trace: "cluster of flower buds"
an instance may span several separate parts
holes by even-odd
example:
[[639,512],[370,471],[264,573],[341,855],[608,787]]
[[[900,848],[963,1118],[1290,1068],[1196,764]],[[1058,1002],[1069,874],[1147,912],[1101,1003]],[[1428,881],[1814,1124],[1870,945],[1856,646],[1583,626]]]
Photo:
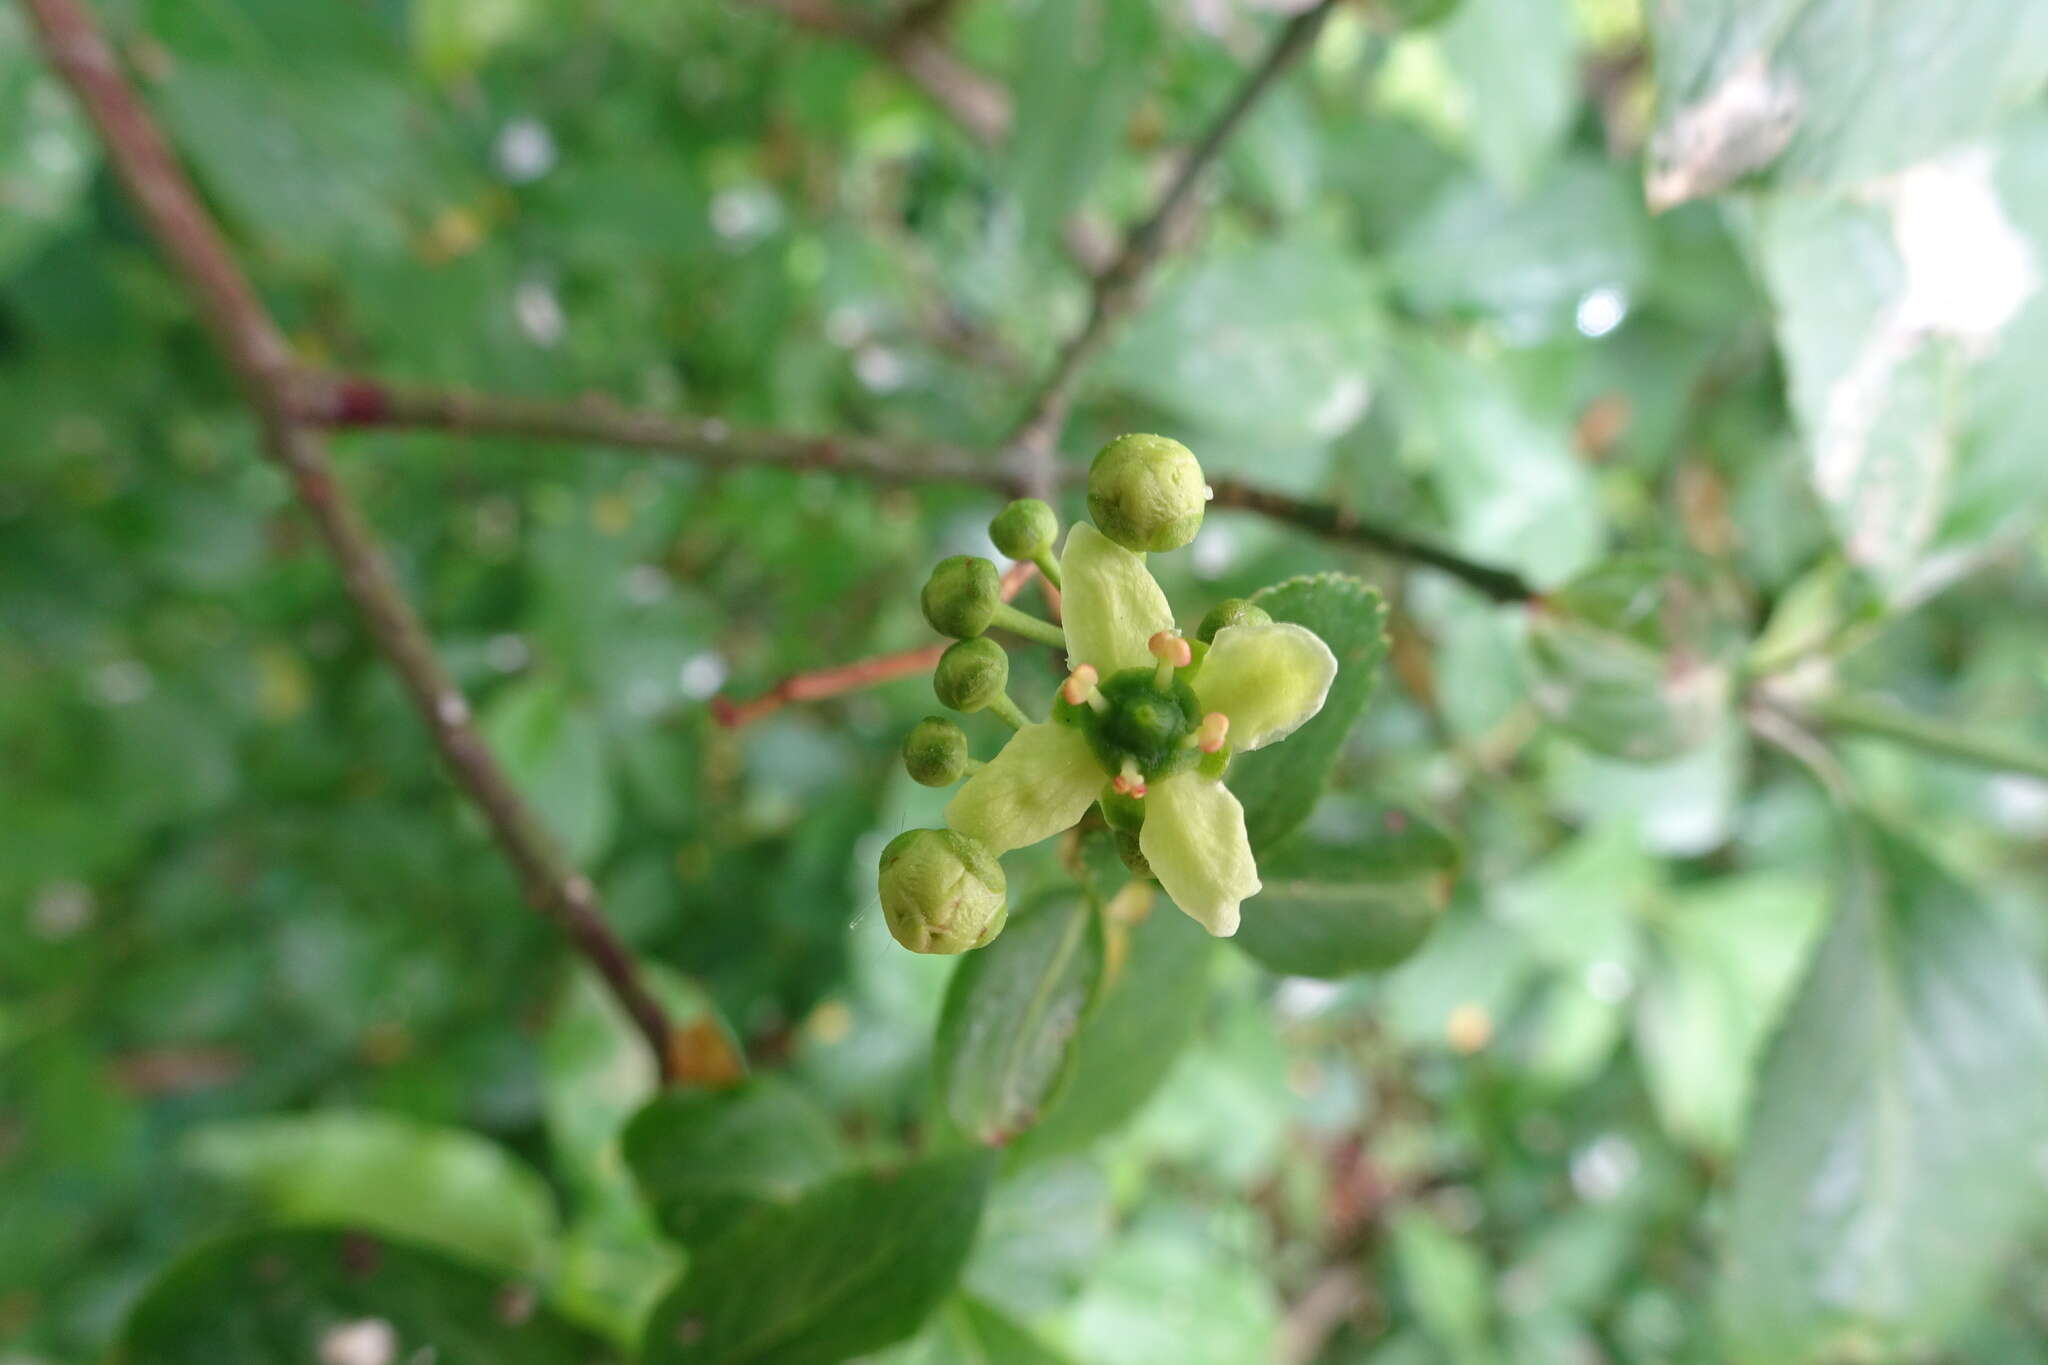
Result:
[[[1010,503],[988,529],[999,552],[1035,564],[1062,596],[1063,623],[1047,622],[1002,601],[999,572],[990,560],[958,555],[939,562],[922,592],[922,611],[935,630],[954,639],[933,675],[935,697],[952,711],[994,713],[1015,732],[993,761],[975,763],[964,731],[950,720],[930,716],[913,729],[903,749],[911,777],[931,787],[967,780],[946,808],[946,829],[908,831],[887,846],[878,880],[885,917],[897,941],[916,952],[955,953],[983,945],[998,933],[1008,913],[1000,854],[1058,834],[1099,804],[1126,863],[1137,875],[1155,878],[1179,907],[1217,935],[1235,932],[1240,903],[1260,889],[1240,806],[1221,780],[1233,755],[1282,738],[1320,710],[1337,665],[1323,641],[1300,625],[1277,623],[1255,603],[1234,599],[1211,610],[1190,640],[1175,627],[1170,606],[1145,565],[1145,554],[1185,547],[1199,531],[1209,495],[1199,464],[1183,444],[1157,435],[1128,435],[1106,445],[1091,465],[1086,498],[1093,524],[1074,525],[1056,559],[1060,525],[1052,508],[1037,499]],[[1033,721],[1009,694],[1009,662],[991,630],[1061,649],[1069,670],[1044,721]]]

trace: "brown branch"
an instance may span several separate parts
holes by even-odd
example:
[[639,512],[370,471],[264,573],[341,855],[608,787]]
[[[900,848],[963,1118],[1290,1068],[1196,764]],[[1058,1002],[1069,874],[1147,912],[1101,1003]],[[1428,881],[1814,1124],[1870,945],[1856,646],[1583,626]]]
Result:
[[758,7],[774,11],[807,31],[868,47],[884,58],[980,144],[996,147],[1007,139],[1014,116],[1009,91],[961,60],[937,31],[945,18],[943,5],[912,4],[898,20],[875,22],[845,10],[831,0],[753,0]]
[[[792,675],[758,696],[736,702],[721,695],[711,698],[710,706],[716,722],[726,729],[738,729],[793,703],[822,700],[934,670],[950,641],[862,660],[826,669]],[[1021,561],[1012,565],[1001,584],[1001,597],[1004,602],[1012,601],[1036,572],[1034,565]]]
[[736,428],[718,419],[680,417],[629,409],[596,394],[564,402],[389,384],[374,378],[300,373],[290,384],[290,405],[297,421],[332,428],[429,428],[458,433],[603,444],[681,457],[719,469],[763,465],[854,474],[883,484],[958,483],[1009,491],[1015,482],[994,460],[956,447],[852,436],[816,435]]
[[319,435],[298,424],[285,397],[292,366],[286,345],[155,123],[125,78],[109,43],[80,0],[24,0],[47,59],[74,92],[153,237],[196,302],[215,343],[258,420],[264,452],[285,474],[332,557],[378,648],[398,674],[456,779],[480,808],[532,904],[555,921],[596,968],[652,1047],[666,1077],[682,1080],[666,1012],[647,990],[631,954],[608,926],[591,882],[568,863],[493,756],[474,725],[468,701],[445,670],[362,516],[340,485]]
[[[561,402],[470,392],[413,388],[368,378],[299,374],[290,382],[292,409],[300,422],[336,428],[434,429],[467,434],[612,445],[728,468],[756,465],[837,472],[889,484],[954,483],[1011,495],[1022,492],[1016,475],[1005,470],[996,457],[945,444],[897,442],[873,438],[814,436],[730,427],[720,421],[635,411],[596,396]],[[1435,568],[1502,602],[1532,600],[1536,591],[1515,572],[1474,561],[1432,543],[1356,515],[1332,503],[1310,501],[1227,478],[1214,480],[1212,508],[1248,511],[1310,531],[1337,544],[1365,548]],[[1078,482],[1079,468],[1054,466],[1061,482]]]
[[1262,59],[1181,162],[1150,215],[1130,233],[1121,251],[1095,279],[1087,319],[1062,349],[1008,445],[1017,454],[1024,483],[1040,497],[1056,485],[1054,444],[1066,418],[1085,368],[1108,342],[1116,326],[1135,308],[1142,287],[1191,212],[1200,180],[1262,97],[1310,48],[1339,0],[1323,0],[1286,23]]

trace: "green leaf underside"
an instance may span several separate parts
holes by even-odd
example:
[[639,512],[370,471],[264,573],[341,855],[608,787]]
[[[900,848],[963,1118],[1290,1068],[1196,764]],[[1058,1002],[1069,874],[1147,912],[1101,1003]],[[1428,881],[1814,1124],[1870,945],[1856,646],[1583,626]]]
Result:
[[637,1113],[622,1134],[623,1156],[665,1230],[687,1244],[698,1244],[764,1205],[787,1205],[844,1167],[841,1143],[828,1115],[810,1098],[777,1078],[759,1077],[734,1090],[711,1092],[670,1092],[657,1096]]
[[279,1229],[245,1233],[202,1247],[161,1274],[129,1313],[111,1357],[112,1365],[274,1365],[278,1362],[320,1360],[328,1334],[381,1321],[390,1327],[398,1361],[433,1359],[440,1365],[603,1365],[621,1358],[600,1340],[565,1323],[539,1301],[531,1281],[503,1278],[427,1250],[366,1233],[333,1229]]
[[1798,1360],[1850,1339],[1902,1340],[1937,1331],[1989,1292],[1992,1275],[2017,1236],[2044,1212],[2040,1160],[2048,1141],[2048,997],[2026,954],[1970,892],[1906,842],[1876,830],[1862,832],[1859,866],[1763,1064],[1748,1140],[1736,1167],[1720,1307],[1731,1342],[1746,1360]]
[[861,1172],[821,1185],[790,1206],[762,1208],[699,1251],[681,1285],[654,1309],[644,1338],[643,1358],[652,1365],[829,1365],[910,1337],[953,1288],[970,1250],[994,1164],[993,1153],[973,1152],[920,1161],[888,1173]]
[[1338,660],[1338,673],[1320,713],[1283,741],[1235,759],[1225,780],[1245,808],[1247,830],[1255,853],[1263,855],[1305,819],[1319,797],[1348,732],[1372,693],[1386,649],[1384,604],[1377,590],[1348,575],[1329,573],[1297,578],[1263,590],[1252,599],[1276,620],[1300,623],[1320,636]]
[[1012,918],[1004,933],[986,948],[964,956],[950,983],[936,1038],[934,1070],[948,1114],[972,1139],[986,1145],[1004,1145],[1035,1122],[1070,1071],[1075,1040],[1100,983],[1104,959],[1099,918],[1083,898],[1064,897]]
[[1393,966],[1419,947],[1448,903],[1462,859],[1458,845],[1444,831],[1409,811],[1378,809],[1365,813],[1355,833],[1342,839],[1307,830],[1282,843],[1261,865],[1262,892],[1248,904],[1235,943],[1266,966],[1286,974],[1332,977]]

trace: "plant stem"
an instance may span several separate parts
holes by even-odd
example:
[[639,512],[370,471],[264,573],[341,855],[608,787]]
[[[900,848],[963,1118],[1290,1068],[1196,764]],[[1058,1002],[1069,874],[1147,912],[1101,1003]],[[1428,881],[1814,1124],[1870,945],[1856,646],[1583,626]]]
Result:
[[1055,648],[1065,649],[1067,643],[1062,629],[1058,626],[1028,614],[1007,604],[1000,604],[992,621],[995,627]]
[[986,708],[1008,724],[1015,730],[1020,730],[1031,723],[1029,719],[1013,699],[1006,693],[999,693],[987,703]]
[[1888,739],[1939,757],[1988,770],[2024,774],[2048,781],[2048,752],[1976,733],[1958,726],[1920,716],[1894,704],[1867,697],[1836,695],[1805,704],[1807,713],[1829,731]]

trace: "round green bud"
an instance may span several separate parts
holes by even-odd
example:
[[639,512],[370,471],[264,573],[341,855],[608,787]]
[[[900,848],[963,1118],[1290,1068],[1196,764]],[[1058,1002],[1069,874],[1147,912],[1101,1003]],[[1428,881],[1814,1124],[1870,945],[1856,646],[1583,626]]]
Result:
[[1213,607],[1204,617],[1197,630],[1197,640],[1204,644],[1213,643],[1216,634],[1225,627],[1241,625],[1270,624],[1273,618],[1264,609],[1245,599],[1227,599]]
[[927,717],[912,729],[904,742],[903,755],[906,769],[911,777],[920,784],[933,787],[948,786],[965,775],[969,760],[968,740],[961,728],[950,720],[938,717]]
[[1005,691],[1008,680],[1008,656],[1000,646],[985,636],[957,641],[941,657],[933,677],[934,692],[941,704],[958,711],[971,712],[980,710]]
[[990,523],[989,534],[998,551],[1011,559],[1022,560],[1049,553],[1060,528],[1057,517],[1049,504],[1037,499],[1019,499],[1008,504]]
[[1181,443],[1158,435],[1132,434],[1113,440],[1096,455],[1088,476],[1088,508],[1098,528],[1113,541],[1133,551],[1169,551],[1188,544],[1200,528],[1209,492],[1194,455]]
[[992,560],[964,555],[948,557],[937,564],[922,592],[921,603],[926,619],[939,633],[959,640],[977,637],[986,631],[1000,602],[1000,578]]
[[886,921],[893,937],[908,950],[920,953],[954,954],[982,946],[998,934],[1007,919],[1006,878],[995,856],[980,841],[948,829],[913,829],[900,834],[885,847],[879,862],[878,890]]

